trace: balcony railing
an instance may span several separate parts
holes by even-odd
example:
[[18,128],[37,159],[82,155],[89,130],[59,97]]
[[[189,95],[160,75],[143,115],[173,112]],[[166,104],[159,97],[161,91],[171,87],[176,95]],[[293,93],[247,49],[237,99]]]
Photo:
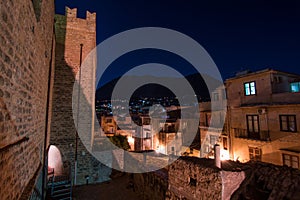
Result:
[[234,133],[236,138],[241,138],[253,140],[268,141],[270,141],[270,138],[269,131],[266,130],[262,130],[258,132],[250,132],[246,129],[242,129],[234,128]]

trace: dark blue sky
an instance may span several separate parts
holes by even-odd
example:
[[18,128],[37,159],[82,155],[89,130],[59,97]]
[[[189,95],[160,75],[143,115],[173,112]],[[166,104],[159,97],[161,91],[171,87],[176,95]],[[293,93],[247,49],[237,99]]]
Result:
[[[100,0],[56,0],[56,13],[64,14],[64,6],[68,6],[72,8],[77,7],[79,11],[79,17],[84,17],[86,10],[97,12],[97,44],[117,33],[133,28],[153,26],[173,29],[181,32],[191,37],[197,41],[206,49],[217,65],[224,79],[231,77],[238,71],[248,69],[253,71],[266,68],[271,68],[300,74],[300,3],[296,0],[281,0],[283,1],[271,0],[267,1],[263,0],[243,0],[209,1],[191,0],[187,1],[181,0],[153,0],[149,1],[133,0],[108,0],[104,1]],[[110,67],[103,78],[104,82],[122,74],[135,65],[155,60],[174,67],[184,74],[188,74],[193,72],[192,67],[174,55],[158,51],[150,52],[144,51],[138,51],[130,55],[126,55],[117,60]]]

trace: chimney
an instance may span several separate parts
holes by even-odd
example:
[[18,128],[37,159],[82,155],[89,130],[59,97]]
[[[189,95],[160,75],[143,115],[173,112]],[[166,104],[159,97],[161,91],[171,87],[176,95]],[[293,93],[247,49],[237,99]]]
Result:
[[214,151],[215,165],[216,167],[221,168],[221,164],[220,153],[220,145],[216,144],[214,146]]

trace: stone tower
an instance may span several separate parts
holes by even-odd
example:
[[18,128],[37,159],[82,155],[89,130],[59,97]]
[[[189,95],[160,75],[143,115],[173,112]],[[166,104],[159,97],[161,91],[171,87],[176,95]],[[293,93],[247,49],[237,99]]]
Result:
[[[84,86],[75,83],[76,75],[78,80],[78,74],[81,73],[80,66],[87,56],[96,46],[96,13],[87,12],[86,19],[77,18],[77,9],[66,8],[66,15],[55,15],[56,50],[54,87],[53,100],[53,106],[50,144],[55,146],[61,151],[62,159],[64,163],[64,168],[69,163],[73,183],[77,185],[85,184],[87,180],[91,183],[96,182],[101,182],[108,179],[109,169],[105,167],[94,158],[89,153],[82,143],[80,138],[77,135],[77,131],[75,127],[79,122],[73,119],[72,105],[72,101],[87,101],[92,109],[89,110],[87,119],[82,119],[79,123],[88,123],[88,132],[93,133],[94,129],[93,123],[94,119],[95,89],[95,78],[96,62],[89,66],[88,71],[84,76],[89,76],[87,82]],[[90,94],[86,95],[82,95],[77,99],[72,99],[73,91],[73,87],[80,93],[85,89]],[[73,108],[81,112],[83,108],[77,106]],[[66,168],[62,170],[66,173]],[[60,169],[55,171],[61,171]]]

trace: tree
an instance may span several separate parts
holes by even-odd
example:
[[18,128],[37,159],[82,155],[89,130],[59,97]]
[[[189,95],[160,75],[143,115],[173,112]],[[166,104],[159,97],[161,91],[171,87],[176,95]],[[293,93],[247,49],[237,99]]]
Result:
[[130,149],[130,145],[129,144],[126,136],[119,135],[115,135],[111,137],[109,137],[109,138],[112,143],[116,146],[125,150],[129,150]]

